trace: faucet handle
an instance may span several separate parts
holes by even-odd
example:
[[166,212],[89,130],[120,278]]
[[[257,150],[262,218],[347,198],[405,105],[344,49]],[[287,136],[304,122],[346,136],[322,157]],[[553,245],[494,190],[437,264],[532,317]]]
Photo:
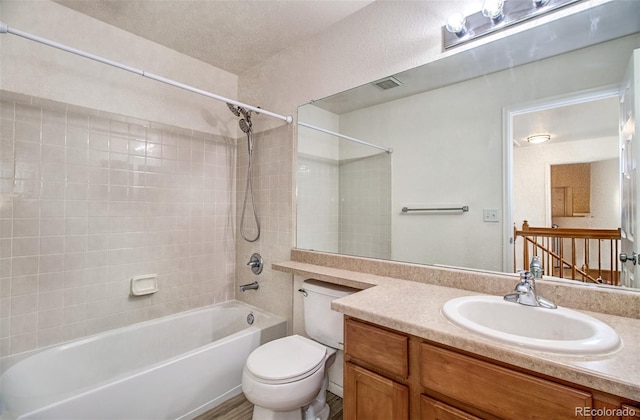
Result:
[[533,275],[530,271],[522,270],[521,270],[517,273],[519,273],[521,283],[522,282],[528,282],[534,279]]
[[261,273],[263,269],[263,261],[261,256],[257,253],[253,253],[250,258],[250,260],[247,264],[250,268],[253,273],[257,275]]
[[515,292],[519,294],[524,294],[529,293],[533,290],[534,280],[532,273],[528,271],[522,270],[518,272],[520,276],[520,281],[515,287]]
[[531,290],[529,283],[525,282],[519,282],[515,287],[514,291],[518,294],[526,294],[530,292]]

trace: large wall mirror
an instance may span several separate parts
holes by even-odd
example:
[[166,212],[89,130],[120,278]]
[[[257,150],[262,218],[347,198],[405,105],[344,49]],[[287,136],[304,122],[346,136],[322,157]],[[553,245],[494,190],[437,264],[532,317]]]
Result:
[[[623,0],[602,3],[458,53],[450,51],[437,61],[299,107],[297,120],[392,149],[392,154],[300,126],[298,132],[296,188],[297,192],[297,248],[416,263],[444,265],[480,270],[513,272],[519,251],[513,244],[515,227],[520,230],[525,219],[534,227],[600,229],[610,231],[620,228],[624,210],[620,193],[620,171],[624,158],[620,156],[620,87],[634,50],[640,48],[640,9],[636,2]],[[619,241],[600,248],[585,243],[582,254],[618,252]],[[616,277],[594,274],[599,280],[593,283],[633,286]],[[549,134],[552,140],[537,145],[526,140],[533,134]],[[556,253],[562,253],[564,238],[544,246]],[[566,277],[559,272],[553,272],[551,260],[545,274]]]

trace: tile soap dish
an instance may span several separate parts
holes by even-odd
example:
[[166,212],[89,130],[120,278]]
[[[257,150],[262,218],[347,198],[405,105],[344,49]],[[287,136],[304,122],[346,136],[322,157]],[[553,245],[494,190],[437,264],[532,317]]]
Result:
[[146,274],[148,275],[143,275],[132,277],[130,283],[130,289],[131,295],[136,296],[140,296],[152,294],[158,291],[157,274]]

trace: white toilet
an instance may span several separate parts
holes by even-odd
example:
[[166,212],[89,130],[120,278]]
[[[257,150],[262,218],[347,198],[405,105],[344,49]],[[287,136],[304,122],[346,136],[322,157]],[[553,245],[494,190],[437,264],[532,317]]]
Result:
[[242,389],[247,399],[254,404],[253,420],[286,420],[315,419],[326,420],[329,415],[329,408],[326,402],[326,391],[328,383],[328,370],[335,360],[337,349],[343,349],[343,315],[330,309],[332,300],[354,293],[355,289],[313,280],[307,280],[303,282],[305,332],[314,340],[298,335],[294,335],[275,340],[262,345],[250,354],[243,370]]

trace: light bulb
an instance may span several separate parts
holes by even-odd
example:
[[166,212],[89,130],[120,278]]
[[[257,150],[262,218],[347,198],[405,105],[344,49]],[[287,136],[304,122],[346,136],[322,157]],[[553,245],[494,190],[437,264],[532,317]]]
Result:
[[534,135],[527,137],[527,141],[530,143],[535,144],[543,143],[550,140],[550,135],[546,134],[541,134],[543,135]]
[[465,16],[461,12],[457,12],[449,16],[446,23],[445,28],[450,32],[455,34],[459,37],[465,35],[467,31],[465,26],[466,22]]
[[493,20],[494,22],[498,22],[502,20],[504,16],[503,11],[504,4],[504,0],[484,0],[482,8],[482,15]]

